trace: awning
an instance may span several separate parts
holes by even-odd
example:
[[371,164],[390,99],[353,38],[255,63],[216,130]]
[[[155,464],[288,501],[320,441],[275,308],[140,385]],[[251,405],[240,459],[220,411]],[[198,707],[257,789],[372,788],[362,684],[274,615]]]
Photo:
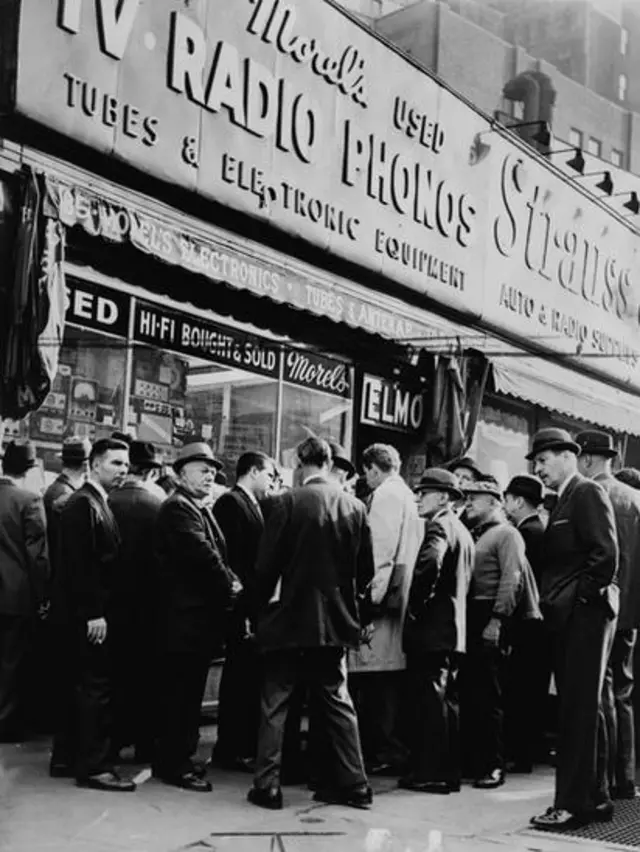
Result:
[[640,395],[633,395],[543,359],[530,356],[511,355],[491,357],[495,389],[516,398],[529,401],[548,409],[613,430],[640,436]]

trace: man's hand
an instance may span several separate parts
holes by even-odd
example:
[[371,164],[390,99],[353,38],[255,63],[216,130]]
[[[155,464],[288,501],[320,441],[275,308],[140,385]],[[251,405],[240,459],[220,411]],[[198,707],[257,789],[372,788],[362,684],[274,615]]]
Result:
[[360,644],[371,648],[371,644],[375,628],[373,624],[369,624],[361,628],[360,637]]
[[101,644],[105,641],[107,634],[107,621],[103,618],[98,618],[87,621],[87,639],[93,644]]
[[231,585],[230,594],[233,599],[237,598],[243,590],[243,586],[239,579],[234,579]]
[[40,603],[38,607],[37,614],[39,619],[43,621],[46,620],[49,614],[50,606],[50,602],[47,600]]
[[496,618],[492,618],[485,628],[482,634],[482,638],[486,645],[497,647],[499,643],[501,628],[501,624],[500,620]]

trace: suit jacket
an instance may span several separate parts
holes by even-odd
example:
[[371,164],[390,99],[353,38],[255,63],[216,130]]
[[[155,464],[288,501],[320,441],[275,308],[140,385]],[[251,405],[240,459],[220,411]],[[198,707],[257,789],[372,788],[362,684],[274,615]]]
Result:
[[52,615],[55,620],[66,622],[84,622],[99,618],[109,618],[115,561],[118,555],[119,537],[116,522],[104,496],[91,482],[85,482],[66,502],[61,511],[58,550],[52,607]]
[[436,514],[425,526],[424,536],[418,555],[414,571],[404,629],[404,650],[409,654],[432,652],[464,652],[466,648],[466,599],[473,569],[474,545],[470,534],[452,509],[449,508]]
[[157,528],[158,553],[160,557],[165,619],[165,637],[168,649],[175,652],[218,653],[226,630],[227,613],[231,600],[231,587],[236,577],[227,564],[227,555],[224,537],[210,509],[201,506],[179,486],[175,493],[162,504],[158,517]]
[[517,527],[524,540],[526,556],[533,572],[538,588],[540,587],[541,579],[545,565],[544,546],[544,536],[545,528],[539,516],[536,514],[524,519]]
[[155,538],[157,520],[163,501],[143,484],[134,480],[129,480],[109,495],[109,505],[117,523],[120,537],[120,546],[114,568],[112,599],[112,613],[125,631],[132,629],[142,636],[151,620],[157,603],[155,596],[159,579],[159,570]]
[[361,622],[360,596],[366,597],[373,573],[371,536],[363,503],[322,477],[314,477],[304,485],[278,496],[273,502],[259,551],[256,572],[256,587],[260,609],[256,636],[262,650],[323,647],[357,647],[360,638]]
[[594,481],[599,483],[608,494],[613,507],[619,548],[619,570],[618,581],[620,588],[620,608],[617,630],[628,630],[640,627],[640,493],[608,473],[595,476]]
[[618,550],[613,509],[609,498],[601,485],[576,473],[567,484],[550,516],[544,538],[544,547],[546,564],[541,583],[541,608],[547,624],[553,629],[560,629],[565,625],[579,599],[590,606],[599,606],[612,618],[617,613],[619,592],[616,582],[618,566]]
[[46,515],[48,544],[49,553],[53,571],[55,571],[55,561],[58,555],[59,537],[62,510],[68,499],[77,489],[69,477],[63,471],[46,490],[44,494],[44,506]]
[[0,614],[19,616],[32,615],[45,598],[49,569],[46,535],[46,523],[42,499],[36,494],[19,487],[10,478],[0,477]]
[[264,518],[260,507],[254,503],[242,488],[236,486],[221,496],[214,505],[213,512],[225,538],[229,566],[240,579],[243,584],[242,605],[240,609],[248,618],[255,614],[254,588],[256,563],[259,543],[264,529]]

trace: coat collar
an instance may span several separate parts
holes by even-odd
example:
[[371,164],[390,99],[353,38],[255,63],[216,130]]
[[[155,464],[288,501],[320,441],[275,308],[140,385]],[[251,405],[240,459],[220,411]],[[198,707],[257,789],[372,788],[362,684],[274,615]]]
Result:
[[236,484],[233,488],[232,491],[239,496],[250,509],[256,518],[263,522],[263,517],[261,508],[257,500],[250,495],[247,490]]
[[565,485],[558,497],[557,503],[551,513],[549,520],[556,516],[559,511],[566,503],[578,484],[584,479],[581,474],[576,473],[567,480]]

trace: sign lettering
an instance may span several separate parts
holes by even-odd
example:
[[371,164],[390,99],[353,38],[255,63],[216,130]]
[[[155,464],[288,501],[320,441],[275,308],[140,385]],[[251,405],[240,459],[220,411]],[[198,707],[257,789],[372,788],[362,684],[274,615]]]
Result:
[[98,287],[87,282],[81,282],[71,278],[67,278],[66,285],[66,322],[126,337],[128,333],[130,302],[129,296],[117,291]]
[[300,350],[291,350],[286,354],[285,363],[284,381],[338,396],[351,397],[351,383],[350,370],[347,364],[309,352]]
[[385,428],[407,432],[415,432],[421,428],[424,417],[424,402],[422,390],[415,390],[404,387],[395,382],[375,376],[364,374],[363,379],[360,423],[378,426]]

